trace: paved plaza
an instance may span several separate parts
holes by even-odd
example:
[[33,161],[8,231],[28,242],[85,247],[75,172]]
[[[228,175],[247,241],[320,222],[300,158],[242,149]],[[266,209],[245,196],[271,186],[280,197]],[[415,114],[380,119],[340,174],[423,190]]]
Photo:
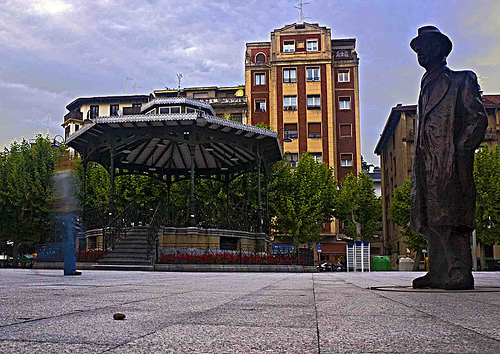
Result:
[[[0,353],[275,353],[414,353],[500,353],[500,287],[500,273],[475,273],[477,290],[464,292],[416,291],[403,287],[411,284],[411,280],[422,273],[401,272],[365,273],[197,273],[86,271],[79,277],[64,277],[61,270],[22,270],[0,269]],[[116,311],[127,315],[124,321],[112,320]]]

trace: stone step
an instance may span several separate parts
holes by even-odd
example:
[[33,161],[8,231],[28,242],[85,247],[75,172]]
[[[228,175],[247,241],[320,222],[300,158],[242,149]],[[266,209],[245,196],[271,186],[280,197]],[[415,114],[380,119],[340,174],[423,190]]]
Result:
[[151,265],[151,260],[144,259],[124,258],[111,258],[107,259],[102,259],[97,263],[104,265]]
[[153,271],[154,267],[151,265],[135,265],[115,264],[98,264],[93,266],[93,269],[98,270],[115,270],[134,271]]
[[119,247],[117,244],[113,250],[108,252],[109,254],[116,253],[129,253],[138,254],[147,253],[148,250],[146,246],[142,247],[124,247],[123,245]]
[[118,258],[122,259],[126,258],[137,259],[147,259],[147,252],[138,253],[134,253],[128,252],[130,253],[124,252],[113,252],[115,253],[105,255],[104,254],[103,259],[109,259]]

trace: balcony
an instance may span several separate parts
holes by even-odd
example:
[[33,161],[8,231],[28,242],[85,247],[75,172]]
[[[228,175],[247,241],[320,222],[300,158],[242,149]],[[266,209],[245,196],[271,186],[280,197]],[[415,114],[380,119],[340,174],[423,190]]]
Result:
[[199,101],[209,104],[215,109],[218,108],[228,107],[245,108],[247,107],[247,97],[242,96],[244,97],[227,97],[205,98],[198,98]]
[[71,111],[65,115],[64,118],[64,122],[65,122],[70,119],[80,120],[83,121],[83,113],[79,111]]
[[488,129],[485,133],[484,141],[493,141],[497,140],[497,133],[492,129]]
[[410,142],[414,142],[414,131],[410,131],[407,135],[407,136],[402,138],[403,141]]
[[141,107],[123,107],[123,115],[136,115],[141,114]]

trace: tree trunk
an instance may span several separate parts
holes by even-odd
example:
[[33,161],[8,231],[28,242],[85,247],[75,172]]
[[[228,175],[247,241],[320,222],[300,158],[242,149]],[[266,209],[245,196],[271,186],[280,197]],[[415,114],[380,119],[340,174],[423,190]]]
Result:
[[414,262],[412,271],[419,271],[420,269],[420,263],[422,260],[422,256],[423,256],[421,248],[420,250],[419,248],[416,252],[415,262]]
[[485,249],[483,244],[481,242],[480,245],[480,265],[481,271],[487,270],[487,266],[485,258]]
[[12,267],[17,268],[18,266],[18,262],[19,246],[19,242],[16,237],[13,242],[13,262]]
[[361,239],[361,224],[355,221],[354,213],[355,212],[351,211],[352,220],[355,225],[356,231],[355,241],[360,241]]

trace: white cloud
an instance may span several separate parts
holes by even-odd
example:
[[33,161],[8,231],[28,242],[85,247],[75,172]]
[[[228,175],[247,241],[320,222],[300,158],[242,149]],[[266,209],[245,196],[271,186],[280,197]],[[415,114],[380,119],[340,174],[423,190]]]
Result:
[[50,15],[62,13],[69,11],[72,7],[69,1],[57,0],[38,0],[33,3],[33,9],[37,12],[41,14],[50,14]]

